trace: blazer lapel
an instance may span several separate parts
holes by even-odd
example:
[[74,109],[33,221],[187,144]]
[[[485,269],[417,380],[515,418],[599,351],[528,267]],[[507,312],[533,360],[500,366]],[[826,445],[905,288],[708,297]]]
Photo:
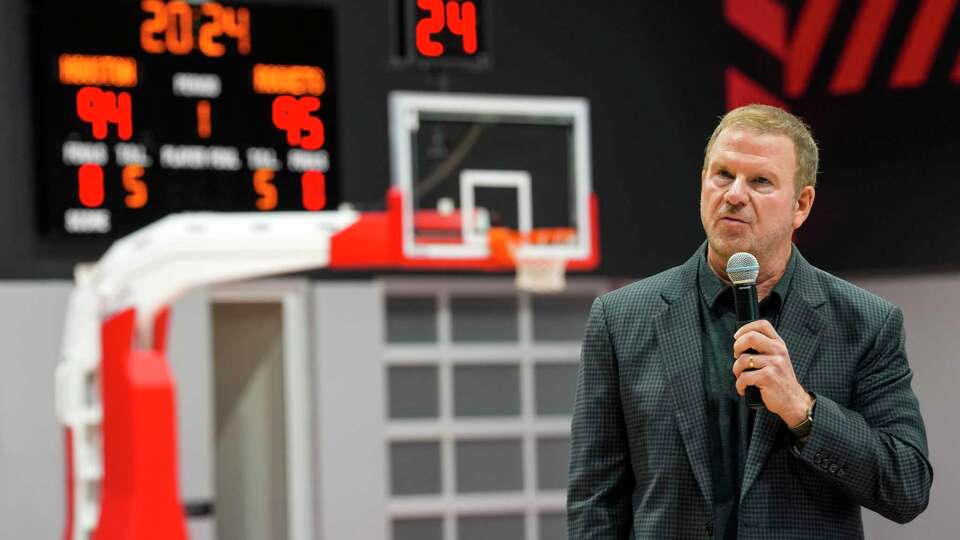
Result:
[[669,304],[656,319],[656,328],[661,359],[659,363],[674,399],[674,412],[693,472],[709,508],[713,508],[711,475],[709,465],[709,451],[705,399],[702,375],[702,357],[697,288],[689,286],[696,279],[696,255],[691,260],[694,265],[690,271],[690,260],[683,266],[679,282],[661,295]]
[[[822,321],[816,310],[825,300],[814,275],[815,269],[797,253],[798,261],[788,295],[777,331],[786,344],[798,381],[803,384],[806,373],[815,356],[819,343]],[[751,437],[741,488],[740,501],[742,502],[745,496],[758,476],[776,438],[777,433],[783,423],[780,417],[764,409],[757,412]]]

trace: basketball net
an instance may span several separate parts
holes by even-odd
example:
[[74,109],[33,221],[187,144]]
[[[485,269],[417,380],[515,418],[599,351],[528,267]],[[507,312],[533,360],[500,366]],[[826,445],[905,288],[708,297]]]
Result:
[[566,286],[566,259],[557,257],[549,258],[516,256],[516,269],[515,286],[519,290],[537,293],[553,293],[563,291]]
[[563,241],[573,235],[569,229],[541,229],[525,235],[500,228],[493,228],[490,237],[494,258],[515,265],[516,270],[515,285],[518,290],[537,293],[554,293],[562,291],[566,288],[566,258],[556,255],[536,254],[524,247],[549,244]]

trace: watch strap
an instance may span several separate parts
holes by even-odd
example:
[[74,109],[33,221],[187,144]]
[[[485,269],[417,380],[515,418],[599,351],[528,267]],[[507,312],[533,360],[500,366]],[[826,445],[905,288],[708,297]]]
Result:
[[811,432],[813,425],[813,413],[816,402],[816,397],[812,392],[808,392],[811,396],[813,400],[807,412],[805,420],[799,424],[790,428],[790,430],[797,439],[805,439]]

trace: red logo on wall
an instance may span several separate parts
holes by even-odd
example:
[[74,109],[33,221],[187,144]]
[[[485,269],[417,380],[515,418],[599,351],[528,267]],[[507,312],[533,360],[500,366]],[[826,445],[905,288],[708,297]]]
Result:
[[[787,108],[785,98],[801,98],[807,92],[811,76],[820,58],[825,41],[835,21],[841,0],[807,0],[800,9],[793,28],[788,29],[788,9],[779,0],[724,0],[724,16],[728,24],[783,64],[783,88],[772,92],[733,65],[725,69],[726,104],[728,110],[749,103],[763,103]],[[827,89],[830,95],[849,95],[863,91],[870,76],[897,6],[897,0],[863,0],[849,30],[845,36],[841,54],[831,75]],[[957,6],[957,0],[922,0],[914,12],[906,35],[899,49],[893,69],[886,79],[889,89],[902,89],[922,87],[927,83],[948,26]],[[960,54],[954,61],[950,76],[951,83],[960,84]]]

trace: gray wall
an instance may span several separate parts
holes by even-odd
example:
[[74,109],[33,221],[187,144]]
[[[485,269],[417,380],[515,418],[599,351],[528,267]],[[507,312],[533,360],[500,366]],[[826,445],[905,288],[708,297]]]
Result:
[[930,455],[934,470],[934,477],[928,510],[912,523],[900,526],[869,511],[864,512],[866,538],[900,538],[931,539],[960,538],[960,525],[956,516],[960,494],[960,424],[960,363],[957,358],[960,347],[960,275],[951,275],[857,279],[857,284],[882,296],[902,307],[904,313],[908,355],[914,374],[913,387],[918,396],[927,431]]
[[370,282],[318,283],[314,288],[311,332],[314,339],[315,442],[316,490],[316,538],[332,539],[361,538],[371,540],[386,538],[386,502],[377,486],[385,484],[386,464],[383,458],[383,370],[379,362],[369,360],[382,358],[382,292]]
[[4,372],[0,379],[0,539],[53,539],[62,534],[65,495],[64,484],[63,430],[55,416],[53,395],[55,367],[59,361],[60,342],[70,285],[62,282],[2,282],[0,286],[0,342],[4,346],[0,358]]
[[[17,281],[0,283],[0,342],[6,346],[1,358],[5,369],[0,381],[0,538],[57,538],[62,532],[64,506],[62,432],[53,414],[53,370],[58,360],[68,282]],[[929,509],[912,523],[901,526],[865,510],[864,515],[867,537],[881,539],[922,538],[957,538],[960,531],[955,515],[956,501],[960,499],[960,458],[955,450],[960,447],[960,394],[955,390],[960,379],[960,364],[955,359],[960,346],[960,318],[955,307],[960,305],[960,274],[853,280],[902,306],[906,318],[907,346],[915,376],[914,383],[926,423],[935,476]],[[212,499],[212,466],[211,342],[211,329],[206,296],[200,291],[177,302],[171,328],[170,358],[177,381],[181,490],[185,499]],[[374,419],[348,418],[323,405],[337,392],[353,393],[358,400],[367,399],[357,388],[370,388],[370,398],[380,405],[361,407],[365,410],[382,410],[383,389],[382,370],[372,363],[357,362],[354,382],[324,379],[324,365],[318,366],[315,388],[317,403],[317,461],[331,474],[318,477],[318,509],[370,482],[382,481],[386,466],[377,460],[378,451],[362,443],[364,433],[359,424],[375,425]],[[380,320],[364,321],[381,309],[379,295],[369,285],[316,283],[312,329],[318,360],[334,361],[350,351],[326,350],[324,343],[343,342],[333,337],[353,336],[355,357],[376,358],[379,350]],[[356,438],[354,448],[372,452],[362,458],[372,462],[362,479],[343,467],[352,457],[342,453],[343,446],[326,443]],[[332,513],[318,517],[318,527],[331,532],[350,525],[351,516]],[[213,538],[211,522],[192,520],[189,528],[194,539]],[[366,518],[382,510],[381,501],[367,501]],[[344,304],[356,306],[355,312],[341,311]]]

